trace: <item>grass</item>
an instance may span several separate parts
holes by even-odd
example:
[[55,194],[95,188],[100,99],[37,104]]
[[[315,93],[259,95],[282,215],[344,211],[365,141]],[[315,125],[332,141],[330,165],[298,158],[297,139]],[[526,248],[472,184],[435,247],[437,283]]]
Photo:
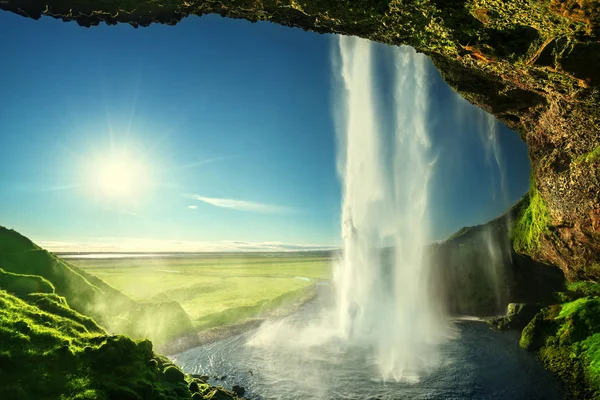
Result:
[[157,258],[77,260],[75,265],[42,249],[17,232],[0,227],[0,288],[7,276],[18,274],[21,278],[10,280],[11,285],[22,285],[25,291],[54,292],[65,299],[73,309],[91,317],[109,332],[122,334],[135,338],[150,338],[158,349],[166,350],[170,342],[183,337],[188,345],[197,344],[195,333],[198,329],[243,321],[304,297],[309,293],[311,282],[298,277],[316,280],[327,279],[330,273],[329,258],[320,253],[248,254],[213,255],[193,258]]
[[84,272],[39,247],[17,232],[0,227],[0,264],[5,272],[38,276],[51,283],[58,294],[68,299],[71,307],[80,312],[91,316],[99,322],[108,326],[113,319],[135,307],[135,303],[129,298],[100,280],[95,280]]
[[[41,309],[34,304],[23,300],[4,290],[0,291],[0,398],[28,400],[53,399],[91,399],[172,399],[189,399],[193,397],[188,387],[192,379],[187,377],[167,359],[154,353],[151,342],[144,340],[135,341],[123,336],[109,336],[98,326],[90,323],[90,319],[73,311],[68,316],[58,315]],[[219,390],[224,399],[234,399],[233,395],[221,389],[213,388],[200,382],[206,389]],[[38,294],[42,298],[50,294]]]
[[232,323],[261,314],[304,296],[316,280],[329,279],[331,271],[331,259],[328,255],[300,254],[237,254],[203,255],[180,257],[135,258],[119,259],[73,259],[73,263],[83,270],[105,281],[135,300],[145,303],[176,301],[190,317],[196,327],[203,328]]
[[[148,305],[140,304],[97,277],[86,272],[46,251],[15,231],[0,227],[0,286],[20,294],[16,284],[24,291],[53,292],[67,300],[70,307],[80,313],[90,316],[104,328],[113,333],[118,333],[137,338],[150,338],[158,348],[180,337],[188,335],[194,331],[191,320],[178,303],[173,301],[154,302]],[[8,289],[7,284],[14,285]]]
[[[148,400],[211,399],[234,400],[235,396],[222,388],[217,388],[185,375],[168,359],[153,352],[153,344],[146,339],[137,340],[121,335],[112,336],[91,318],[72,309],[67,299],[59,294],[59,289],[76,301],[83,301],[73,294],[91,295],[87,299],[95,300],[97,286],[89,283],[89,287],[70,273],[78,270],[46,253],[25,238],[12,231],[0,229],[0,256],[17,255],[21,262],[32,254],[31,265],[2,262],[15,270],[18,265],[28,272],[36,270],[45,276],[28,273],[10,272],[0,268],[0,399],[38,400],[49,399],[71,400],[98,399]],[[156,303],[155,309],[147,308],[137,315],[147,314],[158,325],[156,309],[169,303]],[[95,284],[109,286],[94,277]],[[53,262],[40,264],[40,259]],[[173,312],[167,308],[164,314]]]
[[529,202],[521,211],[511,232],[511,236],[515,251],[521,254],[526,254],[532,256],[538,252],[540,244],[540,237],[547,231],[549,223],[549,216],[547,208],[538,190],[535,177],[532,173],[530,180]]

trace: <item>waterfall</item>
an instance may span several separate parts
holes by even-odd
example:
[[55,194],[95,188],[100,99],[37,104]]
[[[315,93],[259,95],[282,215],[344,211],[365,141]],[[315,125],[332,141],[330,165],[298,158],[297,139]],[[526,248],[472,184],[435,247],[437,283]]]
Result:
[[[479,229],[477,235],[472,237],[468,246],[464,246],[458,253],[457,258],[454,263],[455,270],[453,273],[462,287],[453,288],[454,292],[459,291],[464,294],[475,292],[477,288],[488,287],[489,302],[486,308],[485,314],[500,314],[504,312],[510,295],[509,288],[512,271],[510,267],[512,263],[512,246],[508,236],[509,228],[512,223],[510,213],[506,213],[505,218],[500,223],[488,224]],[[510,203],[501,145],[499,136],[499,122],[490,114],[481,109],[474,107],[456,93],[454,97],[455,103],[455,121],[458,127],[464,127],[470,124],[476,126],[483,151],[482,155],[485,166],[485,173],[489,185],[482,189],[488,189],[492,201],[508,212]],[[457,312],[469,312],[469,306],[466,310],[459,306]],[[460,154],[460,157],[469,157],[470,153]],[[462,298],[474,297],[466,295]],[[460,305],[460,300],[455,303]],[[470,284],[465,286],[466,281]]]
[[423,253],[428,237],[428,186],[434,164],[429,152],[428,123],[428,66],[426,57],[407,47],[395,47],[394,99],[393,110],[395,121],[392,131],[383,129],[374,83],[373,43],[365,40],[340,36],[337,67],[341,76],[337,118],[338,152],[338,169],[343,189],[342,223],[343,255],[335,269],[333,282],[336,292],[336,316],[338,335],[351,344],[364,345],[372,349],[375,362],[383,379],[413,380],[437,362],[436,346],[445,335],[446,323],[435,294],[430,292],[428,272]]

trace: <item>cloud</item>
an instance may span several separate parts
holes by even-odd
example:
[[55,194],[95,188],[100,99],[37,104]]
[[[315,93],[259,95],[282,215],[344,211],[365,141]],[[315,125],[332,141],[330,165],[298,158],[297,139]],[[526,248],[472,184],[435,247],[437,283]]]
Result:
[[163,240],[155,239],[106,237],[104,238],[92,238],[82,241],[36,241],[39,245],[50,251],[58,253],[124,253],[150,253],[165,252],[169,253],[187,252],[191,253],[212,252],[282,252],[337,250],[339,246],[316,244],[301,244],[274,242],[223,241],[211,242],[176,240]]
[[197,206],[195,205],[188,205],[188,208],[191,209],[197,209]]
[[244,211],[260,213],[285,213],[294,212],[295,210],[291,208],[277,205],[267,204],[244,200],[240,200],[223,198],[217,198],[207,197],[193,194],[191,195],[186,195],[185,197],[203,202],[216,207],[232,209],[240,211]]
[[172,169],[180,170],[181,169],[188,169],[197,167],[217,162],[223,161],[240,158],[240,156],[221,156],[219,157],[215,157],[197,161],[195,162],[184,165],[178,166]]

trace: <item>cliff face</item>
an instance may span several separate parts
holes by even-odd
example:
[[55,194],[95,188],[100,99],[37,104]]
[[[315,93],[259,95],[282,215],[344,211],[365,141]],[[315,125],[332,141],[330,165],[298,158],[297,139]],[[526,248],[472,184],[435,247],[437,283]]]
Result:
[[600,279],[600,80],[600,5],[594,0],[356,0],[255,0],[219,1],[190,0],[156,1],[130,0],[102,1],[81,0],[76,2],[64,0],[0,0],[0,8],[33,18],[48,15],[68,21],[73,20],[86,27],[105,22],[109,24],[128,23],[136,27],[157,23],[175,24],[187,15],[212,13],[254,21],[263,20],[314,31],[355,35],[391,45],[407,44],[430,56],[448,83],[467,100],[491,113],[517,132],[528,145],[532,169],[532,201],[518,219],[517,250],[535,260],[560,266],[569,279]]
[[509,228],[524,207],[528,207],[529,197],[525,196],[505,214],[485,224],[461,229],[445,241],[430,245],[425,255],[431,269],[430,277],[433,293],[437,293],[450,314],[478,316],[494,316],[504,314],[509,303],[526,303],[539,306],[556,304],[555,293],[565,291],[565,277],[560,270],[532,260],[529,256],[517,254],[511,245]]

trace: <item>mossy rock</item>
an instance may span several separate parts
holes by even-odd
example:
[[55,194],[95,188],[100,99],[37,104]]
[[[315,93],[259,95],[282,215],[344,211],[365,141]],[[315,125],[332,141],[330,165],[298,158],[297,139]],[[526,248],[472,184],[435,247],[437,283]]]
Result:
[[496,318],[492,318],[489,322],[499,330],[507,330],[509,329],[520,330],[524,329],[540,310],[541,306],[535,304],[517,303],[509,303],[507,307],[507,314],[504,316]]
[[236,400],[237,398],[233,393],[229,392],[224,389],[220,387],[212,389],[208,394],[205,395],[205,399],[210,400]]
[[142,400],[142,397],[136,393],[132,390],[126,387],[119,387],[112,389],[108,392],[108,396],[110,399],[129,400]]
[[195,381],[191,381],[189,385],[189,391],[192,393],[196,393],[200,391],[200,389],[198,383]]
[[181,382],[185,381],[185,375],[180,369],[173,365],[166,367],[163,372],[164,377],[168,382],[175,383]]
[[600,399],[600,297],[583,297],[574,301],[542,309],[525,328],[522,333],[520,341],[521,347],[531,351],[539,351],[539,355],[545,366],[560,377],[566,383],[567,399]]
[[555,333],[558,326],[558,324],[552,317],[557,313],[556,308],[545,308],[535,315],[535,316],[525,327],[522,332],[519,344],[523,348],[529,351],[536,351],[545,345],[547,338]]

